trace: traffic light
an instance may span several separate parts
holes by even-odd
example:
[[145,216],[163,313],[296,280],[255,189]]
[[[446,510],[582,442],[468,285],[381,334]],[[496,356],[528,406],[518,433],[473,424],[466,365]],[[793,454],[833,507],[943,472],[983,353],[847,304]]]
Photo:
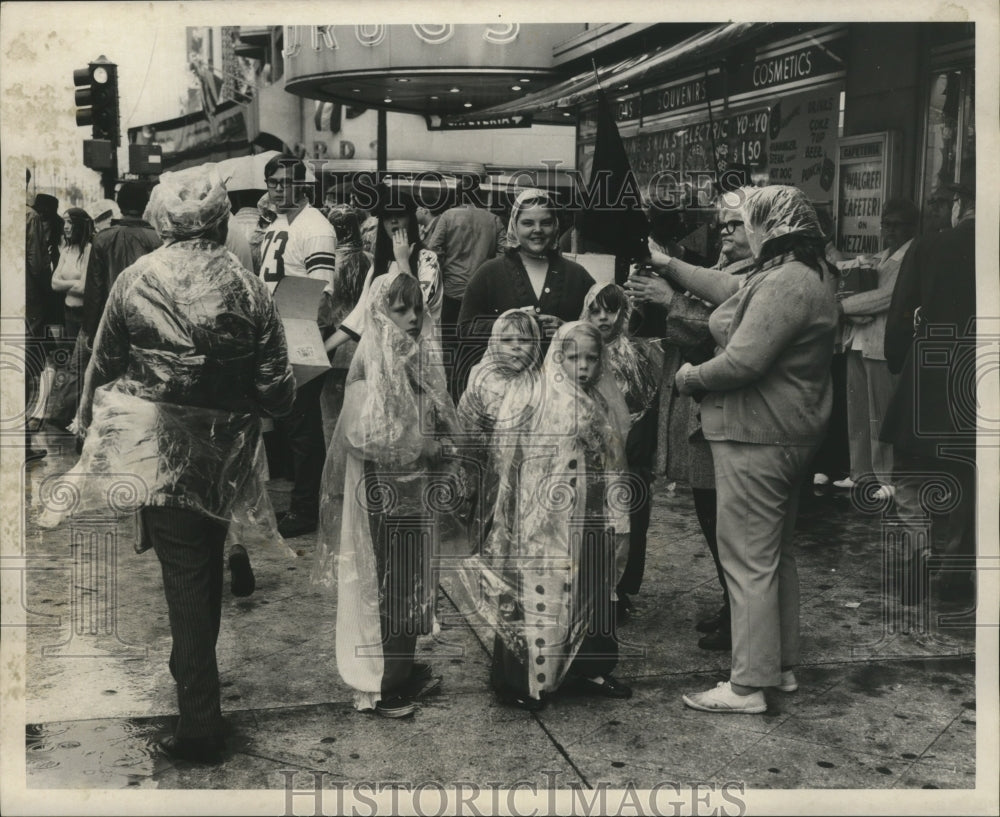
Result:
[[91,126],[93,139],[108,140],[117,148],[120,144],[119,105],[117,82],[117,66],[102,55],[87,67],[75,70],[73,74],[76,104],[78,108],[76,112],[76,124],[82,127]]

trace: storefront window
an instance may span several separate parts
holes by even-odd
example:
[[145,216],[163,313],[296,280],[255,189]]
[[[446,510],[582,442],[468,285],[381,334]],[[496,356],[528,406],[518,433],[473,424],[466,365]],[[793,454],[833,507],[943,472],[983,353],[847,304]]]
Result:
[[974,80],[974,72],[970,66],[933,71],[930,77],[924,163],[924,179],[922,193],[924,232],[932,232],[950,227],[952,193],[942,190],[942,185],[957,181],[964,167],[975,167]]

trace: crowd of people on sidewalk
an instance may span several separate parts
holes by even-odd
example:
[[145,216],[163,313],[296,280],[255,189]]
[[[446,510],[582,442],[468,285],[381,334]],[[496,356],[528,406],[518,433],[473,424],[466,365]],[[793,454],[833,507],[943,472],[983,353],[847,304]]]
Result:
[[[442,516],[451,514],[470,534],[456,571],[476,613],[495,633],[490,682],[501,703],[536,712],[564,687],[607,699],[629,699],[633,690],[616,676],[619,626],[626,626],[643,582],[654,478],[663,473],[687,482],[720,585],[722,606],[697,624],[700,648],[731,652],[730,680],[682,698],[688,708],[711,713],[762,713],[765,688],[798,689],[799,591],[793,535],[801,490],[840,476],[821,460],[836,411],[846,412],[851,471],[835,481],[895,511],[902,525],[895,586],[906,603],[921,601],[931,567],[974,554],[976,416],[945,396],[969,393],[975,350],[974,177],[954,185],[953,230],[916,238],[920,211],[906,199],[890,199],[881,211],[885,250],[874,259],[845,259],[832,247],[830,224],[799,189],[780,185],[719,191],[714,210],[721,251],[710,267],[672,242],[649,239],[649,257],[621,281],[600,281],[560,251],[560,209],[546,190],[524,189],[514,198],[506,226],[496,214],[464,202],[434,213],[396,187],[384,184],[366,212],[348,201],[315,207],[304,162],[279,154],[264,167],[265,192],[232,197],[212,164],[163,174],[154,187],[123,182],[110,225],[97,232],[107,213],[70,208],[60,220],[57,200],[39,195],[27,212],[26,313],[43,375],[26,382],[28,459],[44,457],[29,438],[44,419],[80,437],[80,458],[66,476],[82,481],[78,506],[99,502],[106,479],[132,473],[144,484],[138,550],[153,549],[160,560],[173,640],[169,669],[177,683],[180,720],[162,748],[173,757],[218,760],[225,747],[216,656],[227,540],[236,591],[253,592],[253,573],[243,544],[318,533],[312,582],[336,593],[336,662],[357,708],[391,718],[409,716],[441,680],[415,657],[417,638],[435,632]],[[275,295],[289,277],[316,280],[316,319],[331,366],[325,374],[296,380]],[[947,569],[937,591],[945,598],[974,598],[974,570]],[[265,484],[280,475],[292,482],[289,509],[275,518]],[[861,264],[875,269],[874,289],[844,293],[843,273]],[[943,477],[947,492],[927,536],[926,481]],[[46,339],[63,345],[59,363]],[[924,363],[932,346],[941,366]]]

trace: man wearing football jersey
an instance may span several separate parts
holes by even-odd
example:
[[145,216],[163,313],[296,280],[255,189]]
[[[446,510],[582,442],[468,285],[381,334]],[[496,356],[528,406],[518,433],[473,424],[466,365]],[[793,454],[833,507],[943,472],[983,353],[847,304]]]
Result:
[[[261,245],[261,276],[272,292],[284,276],[303,276],[331,282],[335,263],[336,233],[321,211],[311,206],[311,187],[306,181],[306,165],[295,156],[277,155],[265,165],[265,178],[269,195],[278,215],[265,231]],[[291,454],[293,486],[288,513],[280,517],[278,529],[282,536],[288,538],[313,532],[317,528],[320,483],[325,459],[325,447],[320,402],[323,380],[321,376],[298,386],[291,414],[275,422],[279,432],[286,440]]]

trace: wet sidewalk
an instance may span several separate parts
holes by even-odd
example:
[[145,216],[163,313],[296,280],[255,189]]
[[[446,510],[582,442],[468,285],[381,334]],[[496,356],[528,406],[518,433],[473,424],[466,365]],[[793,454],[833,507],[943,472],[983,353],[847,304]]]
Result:
[[[716,715],[687,710],[680,696],[728,678],[728,653],[700,650],[694,623],[717,608],[720,592],[686,487],[656,484],[646,574],[634,617],[620,629],[624,655],[616,675],[635,687],[631,701],[613,701],[560,693],[546,710],[534,714],[499,705],[487,685],[492,636],[457,612],[465,606],[455,577],[443,576],[439,608],[440,632],[421,641],[417,652],[444,678],[440,694],[426,699],[412,719],[388,720],[354,711],[334,663],[335,600],[308,583],[315,536],[290,540],[299,558],[278,547],[252,549],[257,591],[243,600],[225,594],[218,651],[225,715],[231,728],[227,758],[217,766],[168,761],[152,745],[172,729],[176,690],[167,668],[170,637],[157,560],[152,553],[134,554],[132,522],[111,525],[97,539],[72,541],[68,527],[40,532],[26,513],[23,589],[26,648],[26,785],[31,789],[189,789],[310,791],[386,781],[507,787],[528,784],[542,790],[740,784],[747,789],[969,789],[976,785],[976,701],[973,612],[935,603],[918,612],[884,602],[881,581],[882,516],[855,510],[844,491],[806,497],[796,536],[801,586],[803,655],[795,694],[770,691],[765,715]],[[71,459],[58,453],[60,438],[49,438],[50,457],[27,467],[25,489],[35,497],[43,480],[67,468]],[[276,508],[287,506],[287,485],[273,484]],[[456,553],[463,546],[458,528],[447,528],[447,540]],[[299,813],[314,813],[309,796],[295,795]]]

